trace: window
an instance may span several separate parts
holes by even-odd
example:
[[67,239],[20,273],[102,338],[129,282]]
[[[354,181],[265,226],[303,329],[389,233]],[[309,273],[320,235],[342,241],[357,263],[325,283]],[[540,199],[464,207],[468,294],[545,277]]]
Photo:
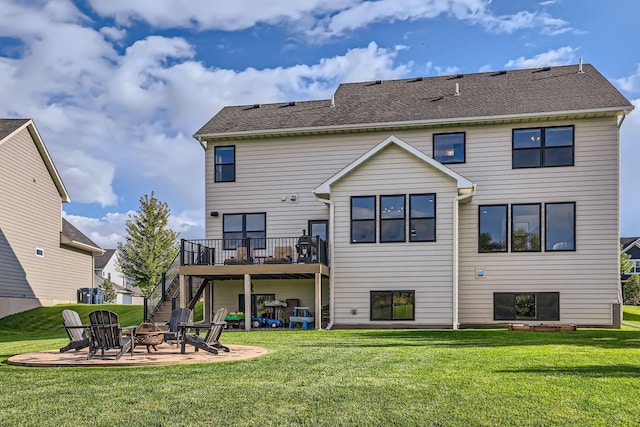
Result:
[[640,260],[635,260],[631,259],[630,261],[632,264],[632,268],[629,273],[630,274],[640,274]]
[[266,213],[252,213],[250,214],[223,214],[223,228],[224,250],[232,250],[238,247],[246,247],[248,243],[252,249],[266,249]]
[[370,320],[415,320],[414,308],[415,304],[415,291],[370,291]]
[[514,129],[512,136],[512,168],[518,168],[552,167],[557,166],[573,166],[574,162],[574,126],[566,126],[564,127],[534,128],[526,129]]
[[375,196],[358,196],[356,197],[351,197],[351,237],[352,243],[376,243],[376,200]]
[[405,195],[394,195],[392,196],[380,196],[380,242],[405,242]]
[[507,252],[507,205],[488,205],[486,206],[479,206],[479,252]]
[[540,204],[524,204],[520,205],[511,205],[512,216],[512,229],[511,238],[512,252],[537,252],[541,250],[541,236],[540,232],[541,222],[541,208]]
[[217,146],[215,149],[215,182],[235,182],[235,146]]
[[458,133],[434,134],[433,137],[433,147],[434,159],[442,163],[465,163],[465,132]]
[[541,321],[557,321],[560,319],[559,310],[559,292],[539,292],[537,293],[494,293],[494,320],[518,320]]
[[436,236],[435,214],[436,198],[436,194],[419,194],[415,195],[409,195],[410,225],[410,242],[436,241]]
[[545,239],[547,251],[575,251],[575,203],[549,203],[545,205],[545,226],[546,230]]

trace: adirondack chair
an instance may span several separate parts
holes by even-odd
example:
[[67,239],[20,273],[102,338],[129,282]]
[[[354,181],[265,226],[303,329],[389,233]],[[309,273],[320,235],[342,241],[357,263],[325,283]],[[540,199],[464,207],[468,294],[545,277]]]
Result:
[[63,322],[63,326],[70,340],[68,344],[60,349],[60,353],[73,349],[77,351],[87,347],[90,345],[89,339],[86,333],[87,327],[86,325],[82,325],[79,315],[76,311],[66,309],[62,311]]
[[177,327],[181,323],[187,323],[191,320],[192,310],[185,308],[178,308],[172,311],[170,320],[168,325],[169,329],[164,334],[164,341],[170,343],[175,342],[177,347],[180,343],[181,339],[181,328]]
[[130,351],[133,356],[133,333],[128,337],[123,337],[123,329],[120,327],[117,314],[107,310],[97,310],[89,313],[90,327],[89,325],[90,337],[89,353],[87,359],[93,358],[100,349],[102,359],[105,358],[105,351],[114,349],[118,350],[114,357],[118,360],[123,353]]
[[227,312],[227,308],[221,308],[215,312],[211,325],[204,325],[190,324],[182,327],[185,329],[194,329],[197,331],[206,327],[208,327],[207,335],[203,338],[197,334],[187,334],[186,332],[182,338],[181,348],[181,352],[185,354],[185,348],[186,344],[194,346],[196,351],[200,349],[207,351],[213,354],[218,354],[219,350],[230,352],[229,348],[221,344],[219,341],[221,334],[226,324],[225,319]]

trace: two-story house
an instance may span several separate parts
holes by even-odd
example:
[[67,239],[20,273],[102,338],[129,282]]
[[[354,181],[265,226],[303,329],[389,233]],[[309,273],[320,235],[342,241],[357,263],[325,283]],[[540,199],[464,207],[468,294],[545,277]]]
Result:
[[[451,328],[524,322],[558,322],[597,326],[619,326],[621,307],[619,279],[619,127],[633,107],[593,66],[580,65],[341,84],[331,99],[225,107],[193,135],[204,149],[206,169],[206,240],[183,241],[181,275],[181,305],[189,305],[190,297],[204,293],[207,312],[220,306],[260,314],[260,301],[275,299],[309,307],[318,328],[324,307],[327,327],[372,328]],[[195,291],[188,286],[190,276],[205,279]]]
[[77,301],[77,289],[83,287],[91,287],[93,282],[93,256],[102,254],[102,249],[70,223],[62,217],[62,203],[70,202],[70,198],[32,119],[0,119],[0,220],[0,317],[37,307]]

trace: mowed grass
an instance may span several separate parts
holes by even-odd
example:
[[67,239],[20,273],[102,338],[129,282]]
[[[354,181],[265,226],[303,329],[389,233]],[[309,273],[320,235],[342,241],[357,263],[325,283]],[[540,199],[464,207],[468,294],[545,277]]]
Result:
[[[24,368],[7,365],[5,359],[17,353],[60,347],[67,342],[61,326],[61,306],[44,308],[0,320],[0,425],[153,426],[229,425],[238,426],[580,426],[639,426],[640,414],[637,399],[640,382],[640,330],[627,328],[621,330],[587,329],[563,333],[518,332],[501,329],[434,330],[345,330],[325,331],[277,330],[223,333],[221,342],[261,346],[270,350],[267,355],[244,361],[179,366],[112,368]],[[142,319],[142,308],[128,306],[108,306],[120,314],[121,324],[132,324]],[[625,310],[626,322],[640,322],[640,309]],[[78,310],[91,311],[95,306],[78,306]]]

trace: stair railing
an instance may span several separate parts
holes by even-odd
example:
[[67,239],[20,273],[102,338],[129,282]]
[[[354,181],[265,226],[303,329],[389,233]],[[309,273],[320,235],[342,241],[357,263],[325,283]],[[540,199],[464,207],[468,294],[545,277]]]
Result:
[[174,282],[179,281],[179,276],[180,254],[177,254],[167,271],[163,273],[160,280],[149,294],[149,295],[144,298],[144,317],[145,321],[148,321],[163,302],[167,300],[168,296],[168,292],[174,284]]

